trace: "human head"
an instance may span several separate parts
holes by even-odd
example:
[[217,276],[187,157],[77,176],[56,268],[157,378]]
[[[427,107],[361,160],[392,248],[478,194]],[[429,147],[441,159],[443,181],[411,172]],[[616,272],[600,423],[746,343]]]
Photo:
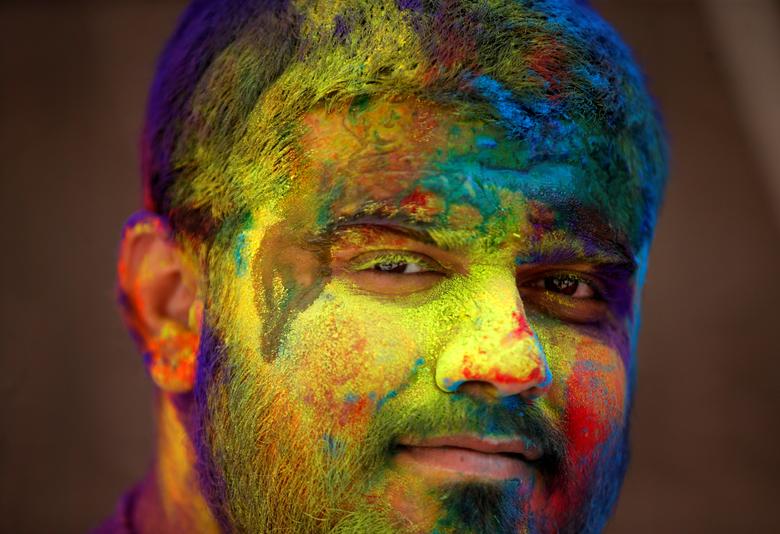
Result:
[[[613,506],[625,468],[640,290],[665,174],[665,151],[657,116],[630,55],[607,25],[580,1],[210,2],[194,1],[160,59],[142,142],[146,213],[128,224],[119,268],[127,320],[147,354],[150,371],[172,416],[192,447],[191,466],[209,513],[226,529],[422,530],[599,531]],[[524,456],[523,461],[502,454],[492,468],[439,469],[418,454],[437,448],[434,464],[449,456],[436,441],[453,437]]]

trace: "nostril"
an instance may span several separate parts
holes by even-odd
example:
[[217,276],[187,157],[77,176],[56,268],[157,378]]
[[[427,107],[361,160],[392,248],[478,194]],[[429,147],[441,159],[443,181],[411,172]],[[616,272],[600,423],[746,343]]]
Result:
[[493,400],[500,397],[499,391],[492,383],[485,381],[469,381],[461,384],[457,391],[458,392],[475,398],[482,399]]
[[527,400],[533,400],[543,395],[546,390],[538,386],[534,386],[521,392],[520,391],[520,395]]

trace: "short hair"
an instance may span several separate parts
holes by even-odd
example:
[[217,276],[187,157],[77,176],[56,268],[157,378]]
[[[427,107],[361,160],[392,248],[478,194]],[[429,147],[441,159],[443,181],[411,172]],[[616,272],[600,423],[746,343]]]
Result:
[[[209,240],[228,219],[245,216],[250,207],[279,191],[293,190],[301,116],[316,105],[331,106],[367,99],[419,98],[478,112],[499,122],[511,136],[525,141],[531,164],[549,158],[581,165],[576,159],[588,154],[591,172],[608,187],[594,200],[617,206],[615,213],[630,231],[629,240],[636,245],[650,240],[667,172],[667,152],[660,118],[631,54],[612,29],[583,1],[567,0],[193,0],[160,57],[150,95],[142,143],[142,166],[146,208],[167,217],[173,230]],[[256,130],[261,142],[239,146],[249,129]],[[256,168],[249,176],[232,171],[230,162],[246,170],[251,160]],[[589,133],[574,147],[571,132],[579,128]],[[257,197],[247,198],[247,180],[251,180]]]

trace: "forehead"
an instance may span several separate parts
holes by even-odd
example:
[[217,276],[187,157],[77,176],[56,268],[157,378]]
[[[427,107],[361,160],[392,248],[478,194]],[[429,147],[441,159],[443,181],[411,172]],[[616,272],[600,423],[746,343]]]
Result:
[[592,171],[593,164],[585,150],[575,154],[577,147],[586,145],[588,131],[581,129],[573,132],[569,139],[551,143],[545,157],[540,157],[538,147],[530,146],[528,139],[543,136],[544,124],[533,125],[527,136],[510,136],[502,125],[491,118],[456,108],[418,101],[387,102],[381,101],[333,109],[315,109],[304,115],[301,145],[305,155],[307,171],[302,178],[314,198],[303,208],[322,225],[360,216],[383,216],[456,230],[468,230],[497,224],[505,226],[505,232],[517,231],[531,219],[570,230],[578,228],[614,241],[624,240],[630,229],[621,227],[608,202],[598,202],[610,197],[609,183]]

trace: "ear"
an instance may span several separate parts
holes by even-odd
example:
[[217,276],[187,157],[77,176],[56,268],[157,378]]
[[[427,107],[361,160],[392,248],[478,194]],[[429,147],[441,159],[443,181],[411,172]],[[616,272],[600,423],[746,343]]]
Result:
[[175,241],[166,222],[159,216],[143,212],[132,217],[125,226],[119,252],[118,279],[120,303],[129,329],[144,352],[148,372],[158,387],[167,392],[182,393],[190,391],[194,384],[197,349],[199,345],[203,304],[200,291],[200,272],[195,263]]

